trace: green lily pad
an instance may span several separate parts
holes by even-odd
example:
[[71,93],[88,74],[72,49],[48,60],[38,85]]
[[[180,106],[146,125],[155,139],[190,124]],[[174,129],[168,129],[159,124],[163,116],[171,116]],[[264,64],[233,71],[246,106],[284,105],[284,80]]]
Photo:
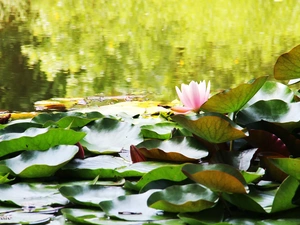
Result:
[[105,212],[99,211],[93,209],[67,208],[66,208],[61,210],[61,211],[66,219],[75,223],[85,224],[104,225],[155,225],[153,224],[161,225],[185,225],[182,221],[174,219],[153,221],[141,222],[143,221],[127,221],[110,218],[108,218],[105,214]]
[[120,167],[115,170],[123,177],[140,177],[154,169],[165,166],[170,165],[177,165],[164,162],[149,161],[145,161],[143,162],[134,163],[124,167]]
[[56,124],[58,127],[65,128],[69,127],[72,128],[76,128],[80,127],[80,128],[93,121],[104,117],[104,115],[99,112],[90,112],[86,113],[76,112],[64,112],[60,113],[46,113],[40,114],[33,118],[32,121],[36,123],[42,124],[46,127],[52,124]]
[[298,158],[268,158],[269,162],[270,161],[281,170],[287,174],[292,176],[299,180],[300,180],[300,159]]
[[42,128],[44,127],[40,124],[29,122],[25,121],[27,122],[22,122],[7,124],[7,126],[3,127],[4,128],[0,130],[0,135],[7,133],[21,133],[25,132],[28,128]]
[[33,206],[38,208],[53,204],[64,205],[68,203],[68,200],[60,194],[58,190],[50,186],[51,187],[40,184],[22,183],[17,183],[13,185],[5,184],[0,184],[0,193],[1,191],[0,200],[1,202],[5,202],[7,204],[21,206]]
[[240,172],[235,168],[225,164],[216,164],[206,165],[192,164],[188,164],[183,166],[182,170],[185,175],[196,182],[201,184],[209,188],[214,191],[220,192],[237,193],[248,193],[248,187],[246,182],[244,178]]
[[61,194],[72,202],[76,204],[88,206],[99,207],[99,203],[102,201],[110,200],[123,195],[128,194],[122,187],[108,187],[100,185],[83,185],[85,186],[79,185],[76,185],[72,186],[65,186],[60,188],[59,190]]
[[160,191],[155,192],[151,194],[147,201],[148,206],[152,208],[163,210],[167,212],[198,212],[203,210],[209,208],[213,207],[219,199],[218,195],[210,190],[200,185],[196,184],[189,184],[185,185],[176,185],[172,186]]
[[141,194],[121,196],[115,199],[108,201],[104,201],[100,202],[100,206],[105,213],[110,217],[115,218],[132,221],[139,221],[158,220],[167,219],[170,217],[165,216],[162,211],[151,208],[147,206],[147,200],[152,193],[157,190],[150,190],[146,192]]
[[100,156],[91,157],[83,159],[75,159],[70,162],[63,167],[61,169],[59,174],[67,177],[78,178],[89,179],[93,179],[98,176],[101,178],[117,178],[122,176],[115,170],[120,167],[124,167],[129,165],[129,163],[119,157],[115,157],[108,155],[98,155]]
[[262,168],[258,168],[256,172],[250,172],[244,171],[240,171],[244,178],[247,184],[252,183],[252,182],[257,181],[262,178],[265,173],[265,170]]
[[267,80],[268,76],[263,76],[258,78],[253,81],[253,80],[246,84],[242,84],[237,87],[227,91],[221,92],[215,95],[208,99],[208,101],[203,104],[200,110],[212,112],[225,113],[236,112],[243,108],[244,105],[254,96]]
[[191,213],[179,213],[178,216],[181,220],[185,221],[187,224],[192,225],[206,225],[210,224],[219,225],[224,224],[220,221],[223,221],[224,217],[224,211],[223,204],[219,202],[214,207],[203,210],[199,212]]
[[245,209],[251,211],[262,213],[272,213],[279,212],[297,207],[297,205],[292,204],[292,200],[297,189],[299,185],[298,180],[290,176],[284,180],[281,184],[278,189],[264,190],[259,190],[252,186],[250,186],[250,191],[247,195],[243,194],[229,194],[225,193],[222,195],[224,199],[239,207],[240,208]]
[[275,79],[282,80],[287,80],[300,78],[300,45],[298,45],[290,51],[286,53],[281,55],[277,60],[274,67],[274,75]]
[[147,140],[141,143],[136,146],[141,153],[148,159],[156,159],[166,161],[171,161],[186,162],[198,160],[207,156],[208,152],[195,138],[191,137],[175,137],[168,140],[163,141],[159,140]]
[[292,102],[294,99],[294,94],[293,92],[288,86],[278,82],[270,81],[266,81],[259,91],[252,97],[250,101],[249,100],[244,108],[255,103],[256,102],[263,100],[265,101],[270,100],[279,99],[288,103]]
[[220,114],[214,113],[205,113],[198,116],[189,117],[181,115],[176,115],[171,118],[183,127],[191,132],[196,135],[210,142],[215,143],[220,143],[246,137],[246,133],[244,132],[242,128],[235,124],[229,119],[225,116]]
[[237,118],[238,123],[243,124],[247,124],[262,120],[268,121],[269,122],[284,123],[299,122],[300,120],[298,113],[300,110],[300,102],[291,103],[287,103],[281,100],[271,100],[267,101],[259,101],[248,107],[238,113]]
[[[10,179],[8,178],[9,174],[10,173],[0,173],[0,184],[8,183],[12,181],[13,179],[14,181],[14,178]],[[1,168],[1,165],[0,167],[1,169],[0,170],[4,167]],[[6,170],[5,167],[4,170]]]
[[[184,165],[184,164],[180,165],[170,165],[162,166],[158,168],[154,169],[147,173],[143,175],[139,181],[134,184],[131,184],[130,187],[138,191],[140,191],[144,186],[153,181],[159,180],[163,179],[172,181],[176,181],[176,182],[185,180],[187,177],[183,174],[181,170]],[[125,184],[130,185],[129,184],[128,180]]]
[[0,216],[0,224],[43,224],[49,221],[54,216],[50,214],[33,213],[17,212],[10,212],[12,213],[1,215]]
[[26,151],[15,157],[6,160],[0,161],[0,164],[4,165],[16,175],[23,178],[34,178],[47,177],[51,176],[59,169],[63,166],[75,156],[78,151],[78,147],[74,145],[61,145],[51,148],[46,151]]
[[141,126],[141,131],[143,135],[144,138],[163,139],[164,140],[168,139],[172,137],[172,132],[174,129],[175,128],[175,124],[170,122],[161,122],[163,123],[158,123],[151,125],[145,125]]
[[123,149],[129,149],[130,145],[134,145],[139,143],[143,140],[140,133],[141,132],[140,127],[126,122],[122,122],[118,120],[109,118],[104,118],[96,121],[90,125],[84,127],[80,130],[88,134],[84,138],[80,143],[84,146],[90,151],[96,154],[105,153],[114,153],[119,152]]
[[82,139],[86,134],[82,132],[77,132],[73,130],[68,129],[56,128],[28,128],[25,132],[21,133],[10,133],[4,134],[0,136],[0,157],[11,153],[16,152],[23,150],[46,150],[54,146],[61,145],[75,144]]

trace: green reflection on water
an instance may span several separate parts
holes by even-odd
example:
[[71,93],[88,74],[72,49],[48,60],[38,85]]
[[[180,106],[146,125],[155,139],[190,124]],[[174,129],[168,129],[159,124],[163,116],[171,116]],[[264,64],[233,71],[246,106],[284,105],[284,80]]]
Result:
[[[13,33],[19,37],[21,55],[27,62],[21,65],[30,68],[33,78],[38,73],[43,84],[40,90],[35,86],[29,90],[35,98],[30,101],[48,97],[64,97],[87,96],[103,93],[109,95],[153,93],[152,99],[173,100],[176,96],[174,86],[194,80],[211,80],[213,91],[228,88],[256,77],[267,74],[272,75],[272,68],[278,56],[300,43],[299,31],[300,27],[300,7],[297,0],[282,1],[260,0],[217,0],[213,1],[191,0],[114,0],[110,1],[100,0],[89,1],[79,0],[33,0],[29,1],[13,0],[4,0],[0,16],[2,21],[14,21],[17,31]],[[7,59],[12,60],[16,52],[6,49]],[[10,82],[16,82],[21,79],[17,75],[10,78]],[[7,22],[2,24],[3,30],[9,29]],[[12,40],[2,36],[3,44]],[[4,58],[2,45],[0,56]],[[1,98],[2,105],[6,99]],[[50,89],[48,95],[43,94]],[[1,74],[1,79],[7,79]],[[29,86],[30,82],[23,81]],[[6,67],[7,71],[12,67]]]

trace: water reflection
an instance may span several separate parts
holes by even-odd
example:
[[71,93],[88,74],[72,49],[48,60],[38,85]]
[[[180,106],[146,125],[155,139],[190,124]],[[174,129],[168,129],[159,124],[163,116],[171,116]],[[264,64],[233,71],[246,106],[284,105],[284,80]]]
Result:
[[297,0],[283,1],[259,0],[251,1],[221,0],[217,1],[169,0],[164,1],[158,0],[137,1],[133,0],[120,0],[106,1],[102,0],[88,1],[64,0],[1,0],[0,5],[0,79],[0,108],[25,111],[33,109],[33,102],[54,97],[67,97],[90,96],[101,93],[105,95],[115,95],[153,93],[151,98],[169,100],[176,98],[174,86],[194,80],[211,79],[213,90],[220,90],[262,75],[272,74],[272,66],[279,55],[300,43],[300,22],[299,5]]

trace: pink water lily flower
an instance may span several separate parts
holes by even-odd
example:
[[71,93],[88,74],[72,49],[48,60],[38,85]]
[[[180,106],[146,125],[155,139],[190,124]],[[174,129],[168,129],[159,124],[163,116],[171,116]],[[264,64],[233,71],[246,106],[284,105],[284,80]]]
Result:
[[181,86],[181,91],[176,85],[176,91],[179,98],[183,105],[182,107],[172,107],[172,109],[175,113],[179,113],[183,114],[187,113],[191,111],[198,113],[200,111],[200,107],[208,100],[210,92],[210,80],[207,85],[206,87],[206,81],[202,81],[198,83],[194,81],[190,81],[189,85],[183,84]]

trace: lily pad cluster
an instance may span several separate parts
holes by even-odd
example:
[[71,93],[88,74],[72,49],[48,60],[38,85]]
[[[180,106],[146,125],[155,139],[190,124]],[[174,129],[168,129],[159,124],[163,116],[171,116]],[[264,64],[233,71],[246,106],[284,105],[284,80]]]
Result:
[[[40,114],[31,119],[12,121],[0,128],[0,223],[43,224],[218,224],[228,225],[247,224],[299,224],[300,188],[300,109],[299,92],[280,82],[268,80],[268,76],[262,76],[247,83],[214,95],[201,106],[200,113],[175,115],[171,112],[161,112],[149,118],[139,114],[132,116],[123,114],[105,115],[98,112],[74,112],[46,113]],[[287,80],[300,78],[300,45],[291,51],[281,56],[276,63],[274,73],[276,79]]]

